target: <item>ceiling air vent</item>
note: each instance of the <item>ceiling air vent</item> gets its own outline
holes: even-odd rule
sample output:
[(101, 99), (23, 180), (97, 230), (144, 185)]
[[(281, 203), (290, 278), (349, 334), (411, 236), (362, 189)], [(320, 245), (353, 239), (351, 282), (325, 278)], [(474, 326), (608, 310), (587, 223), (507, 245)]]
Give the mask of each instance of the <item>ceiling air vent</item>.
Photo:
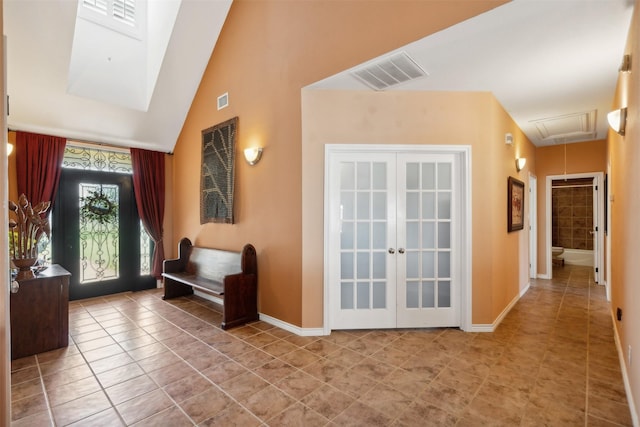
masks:
[(531, 121), (536, 127), (540, 137), (544, 141), (552, 141), (556, 144), (590, 140), (595, 139), (597, 135), (596, 124), (596, 110), (571, 114), (547, 118)]
[(364, 67), (351, 72), (354, 76), (375, 90), (383, 90), (395, 85), (423, 77), (428, 75), (415, 61), (404, 52), (401, 52), (380, 61), (368, 64)]

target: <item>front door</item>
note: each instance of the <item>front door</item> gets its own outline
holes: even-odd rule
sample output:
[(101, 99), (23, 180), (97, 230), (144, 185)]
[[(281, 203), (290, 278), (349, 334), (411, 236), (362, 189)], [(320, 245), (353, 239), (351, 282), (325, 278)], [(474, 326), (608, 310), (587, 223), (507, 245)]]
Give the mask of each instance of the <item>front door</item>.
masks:
[(328, 265), (331, 329), (350, 329), (449, 326), (460, 326), (459, 223), (459, 195), (458, 162), (455, 154), (439, 153), (361, 153), (337, 153), (329, 157), (329, 236)]
[(152, 288), (156, 284), (152, 276), (140, 274), (140, 222), (135, 203), (131, 175), (126, 174), (64, 168), (61, 175), (60, 185), (52, 215), (54, 233), (52, 237), (52, 262), (62, 266), (71, 273), (70, 288), (70, 300), (106, 295), (121, 292)]

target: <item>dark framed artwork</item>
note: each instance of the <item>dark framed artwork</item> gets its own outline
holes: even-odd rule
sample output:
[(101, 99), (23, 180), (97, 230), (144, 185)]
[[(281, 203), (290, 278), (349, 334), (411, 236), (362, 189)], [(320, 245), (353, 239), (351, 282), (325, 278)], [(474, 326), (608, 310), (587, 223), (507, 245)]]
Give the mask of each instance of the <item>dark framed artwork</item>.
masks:
[(508, 177), (508, 197), (507, 204), (508, 232), (520, 230), (524, 229), (524, 194), (525, 196), (524, 187), (524, 182), (512, 177)]
[(202, 156), (201, 177), (200, 224), (212, 222), (234, 224), (234, 181), (235, 143), (238, 117), (236, 117), (202, 131)]

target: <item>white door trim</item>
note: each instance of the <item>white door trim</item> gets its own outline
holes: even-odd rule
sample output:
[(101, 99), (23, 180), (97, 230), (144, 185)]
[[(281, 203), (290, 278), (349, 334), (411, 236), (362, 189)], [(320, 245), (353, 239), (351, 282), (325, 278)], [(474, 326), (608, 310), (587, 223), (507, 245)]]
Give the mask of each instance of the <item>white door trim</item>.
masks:
[(530, 173), (529, 176), (529, 248), (529, 278), (537, 278), (537, 177)]
[(465, 331), (470, 331), (472, 327), (472, 225), (471, 197), (472, 191), (471, 172), (471, 146), (467, 145), (388, 145), (366, 144), (325, 144), (324, 183), (324, 259), (323, 263), (324, 309), (323, 329), (325, 335), (329, 335), (331, 331), (330, 318), (330, 291), (328, 266), (329, 268), (329, 250), (328, 245), (330, 232), (329, 191), (329, 169), (331, 156), (335, 154), (371, 152), (382, 153), (450, 153), (459, 156), (460, 164), (460, 181), (461, 185), (460, 194), (461, 214), (460, 225), (461, 229), (460, 272), (460, 328)]
[(595, 182), (598, 187), (599, 194), (597, 205), (597, 212), (593, 212), (595, 217), (597, 214), (597, 225), (598, 229), (597, 236), (597, 243), (598, 249), (597, 256), (594, 256), (594, 268), (598, 268), (601, 276), (604, 257), (603, 250), (604, 244), (603, 199), (600, 195), (603, 194), (604, 172), (591, 172), (589, 173), (583, 173), (556, 175), (550, 175), (546, 177), (546, 210), (545, 214), (546, 234), (546, 275), (542, 278), (550, 279), (553, 277), (551, 252), (552, 242), (552, 221), (551, 217), (552, 201), (551, 189), (553, 180), (581, 178), (594, 178)]

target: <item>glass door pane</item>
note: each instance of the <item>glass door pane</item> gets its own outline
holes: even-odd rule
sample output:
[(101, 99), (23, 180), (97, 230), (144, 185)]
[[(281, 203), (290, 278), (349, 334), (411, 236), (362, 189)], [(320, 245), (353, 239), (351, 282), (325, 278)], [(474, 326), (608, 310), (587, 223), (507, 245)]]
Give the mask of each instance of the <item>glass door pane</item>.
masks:
[(388, 155), (378, 154), (340, 154), (330, 164), (332, 180), (330, 186), (337, 196), (329, 202), (333, 227), (337, 234), (330, 238), (329, 244), (335, 264), (335, 273), (330, 274), (332, 283), (332, 329), (395, 327), (395, 285), (388, 277), (395, 277), (395, 261), (388, 251), (395, 245), (395, 226), (390, 225), (395, 216), (394, 188), (395, 173), (393, 166), (395, 162), (390, 160)]
[(441, 326), (443, 318), (450, 315), (438, 313), (442, 311), (450, 311), (452, 304), (453, 277), (452, 254), (454, 238), (455, 200), (454, 158), (450, 155), (423, 154), (417, 156), (413, 155), (399, 156), (398, 167), (398, 218), (404, 218), (398, 225), (398, 273), (397, 277), (398, 327)]

